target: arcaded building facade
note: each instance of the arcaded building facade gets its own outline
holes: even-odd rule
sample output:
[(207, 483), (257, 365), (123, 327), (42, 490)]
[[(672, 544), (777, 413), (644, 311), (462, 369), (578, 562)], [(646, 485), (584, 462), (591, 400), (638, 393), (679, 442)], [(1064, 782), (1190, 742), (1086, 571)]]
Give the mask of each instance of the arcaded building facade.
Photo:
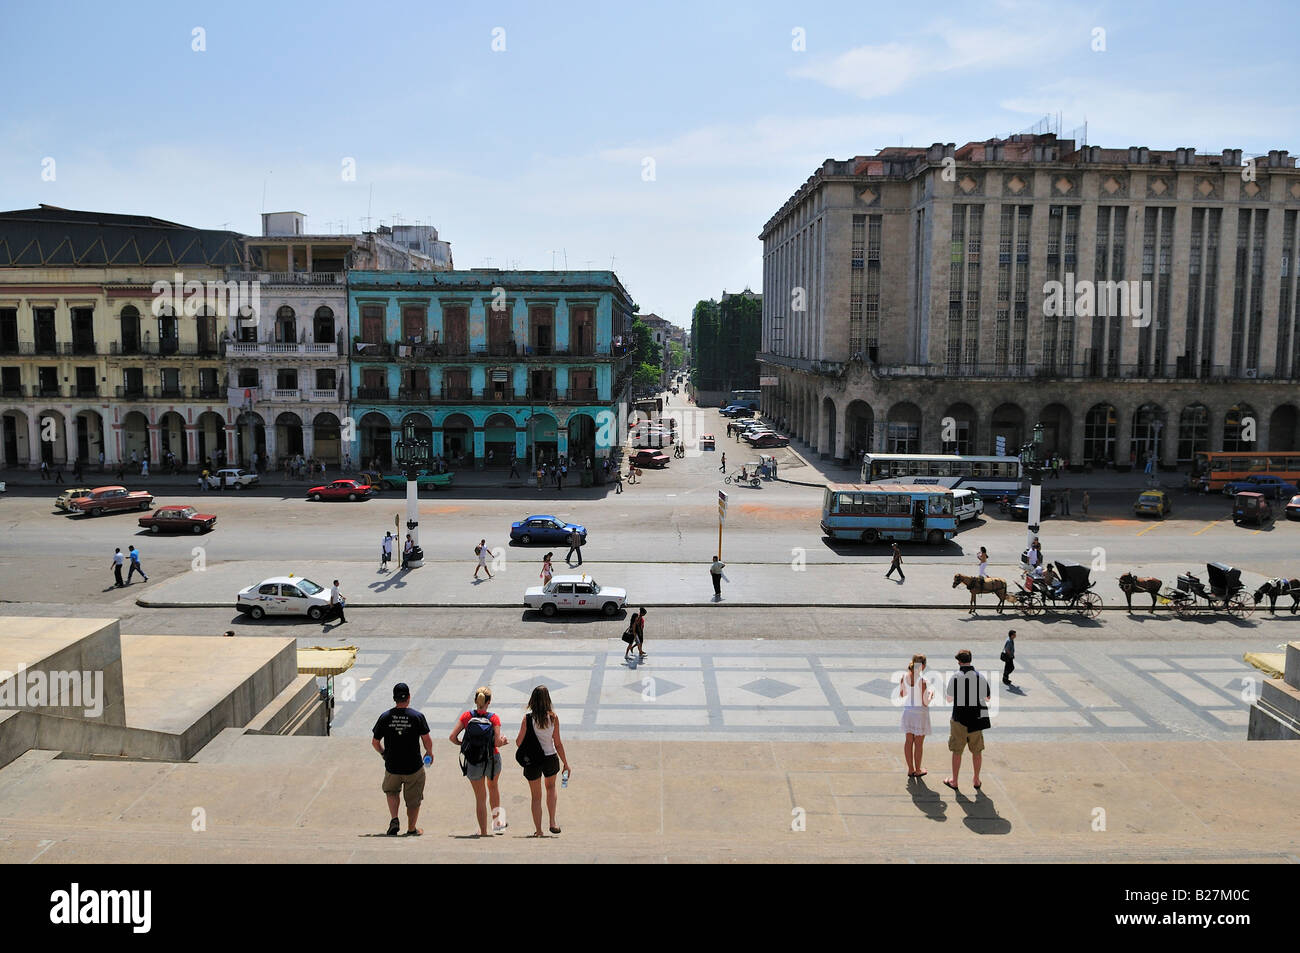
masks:
[(1244, 159), (1240, 149), (1207, 155), (1188, 149), (1084, 147), (1049, 134), (925, 148), (888, 148), (872, 156), (826, 161), (764, 226), (762, 368), (778, 385), (764, 388), (765, 409), (823, 456), (847, 459), (863, 451), (993, 453), (1000, 442), (1012, 454), (1041, 421), (1049, 447), (1076, 460), (1128, 462), (1153, 452), (1166, 467), (1189, 461), (1198, 450), (1300, 449), (1300, 329), (1297, 325), (1297, 246), (1300, 242), (1300, 172), (1286, 150)]

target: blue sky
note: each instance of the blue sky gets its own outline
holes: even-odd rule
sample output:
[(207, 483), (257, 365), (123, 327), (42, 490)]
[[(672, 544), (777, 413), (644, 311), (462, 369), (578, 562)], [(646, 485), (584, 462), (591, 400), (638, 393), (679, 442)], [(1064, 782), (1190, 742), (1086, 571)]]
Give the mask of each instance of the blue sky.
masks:
[[(311, 231), (358, 230), (368, 211), (373, 223), (432, 222), (451, 243), (457, 267), (552, 267), (613, 267), (640, 306), (686, 326), (695, 300), (761, 284), (760, 226), (823, 160), (867, 153), (888, 145), (971, 141), (1022, 130), (1058, 111), (1067, 131), (1087, 120), (1094, 145), (1299, 151), (1290, 7), (1286, 4), (985, 3), (941, 5), (834, 3), (473, 4), (415, 3), (0, 3), (7, 90), (0, 116), (0, 208), (26, 208), (42, 202), (74, 208), (149, 214), (193, 225), (258, 232), (260, 211), (305, 211)], [(55, 181), (42, 181), (42, 159), (55, 159)], [(356, 159), (356, 181), (341, 177), (345, 157)], [(193, 29), (203, 29), (206, 50), (194, 51)], [(504, 51), (492, 50), (495, 27), (504, 30)], [(1092, 50), (1096, 28), (1104, 29), (1105, 51)], [(654, 159), (654, 180), (644, 179), (645, 158)], [(795, 29), (802, 29), (806, 49), (794, 50)]]

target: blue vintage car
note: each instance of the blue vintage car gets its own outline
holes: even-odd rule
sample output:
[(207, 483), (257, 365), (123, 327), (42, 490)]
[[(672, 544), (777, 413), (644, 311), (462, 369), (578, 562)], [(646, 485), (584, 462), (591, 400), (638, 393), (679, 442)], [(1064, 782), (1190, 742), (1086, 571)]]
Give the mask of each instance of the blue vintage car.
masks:
[(567, 544), (569, 535), (576, 530), (586, 544), (587, 531), (584, 526), (565, 522), (551, 515), (532, 515), (521, 521), (512, 523), (510, 534), (512, 540), (523, 544), (544, 543)]
[(1258, 493), (1272, 500), (1287, 498), (1300, 492), (1296, 486), (1277, 476), (1264, 474), (1253, 474), (1243, 479), (1225, 483), (1224, 494), (1230, 496), (1245, 492)]

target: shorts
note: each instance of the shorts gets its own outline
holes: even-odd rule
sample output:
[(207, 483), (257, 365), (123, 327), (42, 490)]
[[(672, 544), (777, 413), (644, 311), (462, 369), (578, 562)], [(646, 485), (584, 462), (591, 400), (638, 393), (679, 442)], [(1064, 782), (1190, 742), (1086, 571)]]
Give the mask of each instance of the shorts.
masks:
[(961, 753), (965, 747), (969, 747), (970, 752), (974, 755), (982, 753), (984, 749), (983, 730), (969, 731), (965, 726), (954, 720), (950, 720), (950, 735), (948, 745), (950, 751), (954, 753)]
[(492, 780), (498, 778), (502, 768), (502, 756), (498, 753), (493, 756), (492, 761), (478, 764), (467, 764), (465, 774), (469, 780), (480, 780), (486, 778)]
[(560, 761), (557, 754), (545, 755), (541, 762), (523, 769), (524, 778), (529, 781), (538, 780), (544, 776), (548, 778), (555, 776), (560, 770)]
[(418, 807), (423, 799), (426, 777), (426, 771), (423, 767), (418, 771), (411, 774), (395, 774), (385, 771), (382, 787), (382, 792), (388, 795), (404, 794), (405, 803), (408, 808)]

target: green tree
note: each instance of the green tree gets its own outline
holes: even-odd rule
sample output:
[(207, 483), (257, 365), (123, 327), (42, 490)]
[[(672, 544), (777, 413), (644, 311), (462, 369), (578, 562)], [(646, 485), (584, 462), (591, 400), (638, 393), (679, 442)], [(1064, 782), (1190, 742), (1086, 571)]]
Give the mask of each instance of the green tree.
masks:
[(654, 341), (653, 331), (639, 318), (633, 322), (631, 329), (632, 357), (634, 364), (649, 364), (655, 367), (662, 367), (662, 359), (661, 346)]
[(633, 388), (637, 391), (647, 390), (653, 391), (658, 389), (660, 377), (660, 369), (657, 365), (642, 363), (637, 366), (633, 376)]

